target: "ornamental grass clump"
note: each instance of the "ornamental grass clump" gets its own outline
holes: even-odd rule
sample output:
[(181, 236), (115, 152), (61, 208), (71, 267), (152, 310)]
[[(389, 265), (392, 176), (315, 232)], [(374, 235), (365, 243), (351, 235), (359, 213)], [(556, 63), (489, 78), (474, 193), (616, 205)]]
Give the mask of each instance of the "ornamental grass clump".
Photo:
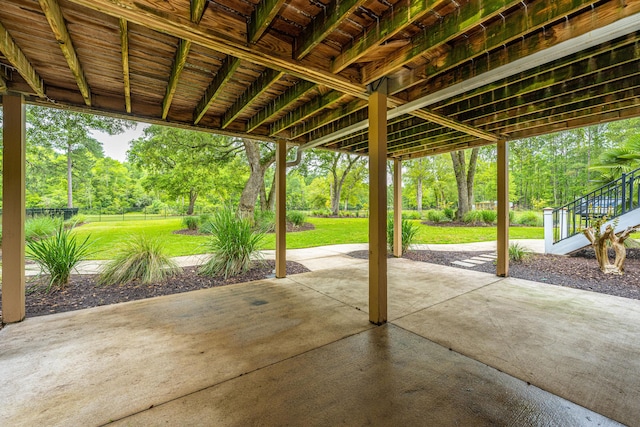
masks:
[(47, 292), (53, 287), (63, 287), (68, 283), (71, 272), (77, 265), (81, 261), (87, 258), (90, 254), (90, 250), (89, 235), (82, 242), (78, 243), (75, 235), (71, 234), (73, 229), (65, 229), (61, 222), (50, 237), (39, 240), (32, 240), (27, 243), (27, 247), (26, 254), (27, 258), (37, 263), (44, 273), (48, 275)]
[(162, 282), (167, 278), (179, 273), (181, 269), (164, 251), (160, 241), (150, 239), (143, 235), (138, 235), (124, 243), (115, 258), (109, 262), (102, 268), (98, 282), (103, 285), (121, 284), (139, 281), (143, 284), (148, 284)]
[(299, 227), (303, 225), (304, 224), (306, 220), (306, 215), (302, 212), (296, 211), (292, 211), (287, 213), (287, 221), (294, 225), (295, 227)]
[(25, 223), (25, 237), (26, 241), (39, 240), (53, 235), (62, 222), (62, 219), (48, 216), (38, 216), (28, 219)]
[[(401, 223), (402, 241), (402, 253), (406, 252), (414, 242), (416, 237), (419, 230), (419, 226), (415, 223), (409, 220), (403, 219)], [(389, 251), (393, 252), (394, 232), (394, 223), (393, 218), (389, 218), (387, 222), (387, 240)]]
[(224, 209), (216, 213), (211, 221), (212, 235), (206, 244), (211, 254), (211, 258), (200, 267), (200, 273), (209, 276), (221, 276), (225, 278), (243, 273), (249, 270), (252, 259), (259, 257), (258, 247), (264, 236), (264, 232), (254, 227), (248, 219), (239, 217), (230, 209)]
[(188, 229), (193, 231), (198, 229), (199, 223), (198, 217), (192, 216), (185, 216), (182, 221), (183, 225)]
[(518, 243), (511, 243), (509, 246), (509, 259), (515, 262), (519, 262), (524, 260), (531, 256), (532, 252), (522, 245)]

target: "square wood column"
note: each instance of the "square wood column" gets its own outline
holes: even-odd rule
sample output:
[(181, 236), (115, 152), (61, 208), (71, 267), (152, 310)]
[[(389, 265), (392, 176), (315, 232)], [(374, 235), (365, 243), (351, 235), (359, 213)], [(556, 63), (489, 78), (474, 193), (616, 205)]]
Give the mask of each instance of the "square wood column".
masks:
[(22, 95), (4, 95), (3, 99), (3, 182), (2, 249), (2, 310), (3, 322), (8, 323), (23, 321), (25, 315), (25, 231), (24, 227), (25, 219), (25, 109)]
[(395, 257), (402, 257), (402, 163), (399, 159), (394, 159), (394, 173), (393, 177), (394, 199), (394, 232), (393, 253)]
[(508, 143), (500, 140), (497, 144), (497, 197), (498, 201), (497, 206), (497, 275), (503, 277), (507, 277), (509, 269), (509, 179), (508, 166), (509, 160)]
[(378, 88), (369, 95), (368, 115), (369, 119), (368, 141), (369, 151), (369, 176), (370, 180), (369, 201), (370, 214), (369, 219), (369, 321), (378, 325), (387, 322), (387, 254), (386, 231), (387, 199), (387, 177), (386, 173), (387, 141), (387, 108), (386, 83), (383, 87)]
[(276, 278), (282, 278), (286, 277), (286, 160), (287, 146), (285, 141), (279, 141), (276, 147), (276, 179), (275, 183), (276, 187), (276, 225), (275, 229), (276, 243)]

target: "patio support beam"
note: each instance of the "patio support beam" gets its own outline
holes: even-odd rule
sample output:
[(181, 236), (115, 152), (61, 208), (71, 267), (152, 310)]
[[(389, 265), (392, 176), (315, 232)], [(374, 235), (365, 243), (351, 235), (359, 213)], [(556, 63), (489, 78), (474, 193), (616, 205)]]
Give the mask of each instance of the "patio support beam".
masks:
[(242, 94), (224, 115), (221, 128), (224, 129), (230, 124), (253, 102), (261, 95), (268, 90), (271, 85), (282, 77), (284, 74), (283, 72), (267, 68)]
[(129, 57), (128, 25), (127, 21), (124, 19), (119, 19), (121, 47), (121, 52), (123, 72), (125, 103), (126, 112), (131, 114), (131, 101), (130, 80)]
[(395, 257), (402, 257), (402, 162), (398, 159), (393, 159), (393, 182), (394, 194), (393, 192), (394, 200), (394, 230), (393, 253)]
[(2, 228), (3, 232), (2, 245), (3, 260), (2, 283), (2, 322), (9, 323), (22, 321), (25, 316), (25, 231), (24, 227), (25, 217), (25, 136), (26, 129), (25, 120), (25, 108), (22, 95), (3, 95), (3, 113), (3, 205)]
[(39, 0), (40, 5), (46, 17), (71, 71), (75, 78), (78, 87), (87, 106), (91, 106), (91, 92), (82, 67), (73, 44), (69, 33), (61, 10), (57, 0)]
[(222, 92), (222, 88), (229, 82), (240, 64), (240, 60), (231, 56), (227, 56), (221, 65), (212, 81), (207, 88), (204, 95), (199, 102), (194, 113), (194, 124), (198, 124), (211, 106)]
[(276, 145), (276, 213), (276, 226), (275, 230), (276, 242), (276, 278), (282, 278), (286, 277), (286, 170), (287, 166), (286, 163), (287, 145), (285, 140), (280, 140)]
[(497, 275), (501, 277), (507, 277), (509, 269), (509, 191), (508, 180), (509, 182), (508, 166), (508, 142), (503, 140), (497, 143), (497, 209), (498, 213), (497, 218)]
[(46, 98), (44, 84), (42, 79), (35, 70), (22, 51), (15, 43), (13, 39), (9, 34), (5, 27), (0, 22), (0, 51), (24, 79), (34, 92), (36, 94), (41, 98)]
[(344, 95), (337, 91), (331, 91), (323, 95), (318, 96), (311, 101), (288, 113), (283, 117), (274, 122), (270, 127), (270, 135), (274, 135), (302, 121), (307, 119), (319, 111), (339, 101)]
[[(173, 63), (162, 107), (162, 119), (166, 120), (179, 80), (180, 76), (185, 66), (192, 42), (184, 39), (180, 39)], [(207, 1), (205, 0), (191, 0), (191, 21), (196, 24), (199, 23), (203, 15)]]
[(379, 325), (387, 322), (387, 246), (386, 242), (387, 176), (386, 164), (387, 156), (387, 112), (386, 79), (383, 79), (376, 85), (369, 97), (369, 175), (370, 179), (369, 200), (370, 211), (369, 224), (369, 318), (370, 322)]

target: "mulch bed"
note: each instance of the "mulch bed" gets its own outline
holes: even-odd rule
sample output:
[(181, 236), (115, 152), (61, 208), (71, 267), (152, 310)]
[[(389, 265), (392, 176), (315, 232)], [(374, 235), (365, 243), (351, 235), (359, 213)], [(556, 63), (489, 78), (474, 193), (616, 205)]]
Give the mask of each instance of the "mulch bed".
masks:
[[(518, 262), (510, 261), (509, 266), (509, 276), (512, 277), (607, 294), (634, 299), (640, 299), (640, 249), (632, 248), (627, 250), (624, 275), (603, 274), (599, 269), (592, 249), (584, 249), (570, 256), (532, 254), (525, 260)], [(461, 261), (483, 254), (488, 254), (492, 252), (466, 252), (413, 250), (402, 256), (408, 259), (470, 270), (496, 274), (496, 266), (490, 262), (472, 267), (463, 267), (452, 264), (452, 261)], [(348, 254), (356, 258), (367, 259), (368, 251), (358, 251)], [(614, 252), (610, 250), (610, 258), (614, 259)]]
[[(189, 267), (184, 269), (182, 273), (163, 282), (146, 285), (135, 282), (123, 285), (105, 286), (99, 286), (96, 281), (97, 275), (72, 275), (69, 284), (63, 289), (46, 292), (43, 286), (42, 278), (33, 278), (27, 283), (26, 308), (26, 317), (32, 317), (136, 300), (190, 291), (270, 278), (274, 277), (275, 261), (267, 260), (261, 263), (255, 263), (251, 269), (244, 274), (228, 278), (202, 276), (197, 273), (197, 267)], [(291, 261), (287, 261), (287, 276), (310, 271), (301, 264)]]

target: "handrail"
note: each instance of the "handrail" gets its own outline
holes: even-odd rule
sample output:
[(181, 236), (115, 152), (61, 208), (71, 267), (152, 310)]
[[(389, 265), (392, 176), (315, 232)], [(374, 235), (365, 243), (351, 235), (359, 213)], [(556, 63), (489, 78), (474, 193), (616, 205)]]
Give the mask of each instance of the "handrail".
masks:
[(592, 219), (606, 215), (609, 219), (613, 219), (640, 207), (640, 168), (625, 174), (619, 178), (604, 185), (573, 201), (553, 210), (553, 242), (555, 243), (580, 233), (591, 224)]

